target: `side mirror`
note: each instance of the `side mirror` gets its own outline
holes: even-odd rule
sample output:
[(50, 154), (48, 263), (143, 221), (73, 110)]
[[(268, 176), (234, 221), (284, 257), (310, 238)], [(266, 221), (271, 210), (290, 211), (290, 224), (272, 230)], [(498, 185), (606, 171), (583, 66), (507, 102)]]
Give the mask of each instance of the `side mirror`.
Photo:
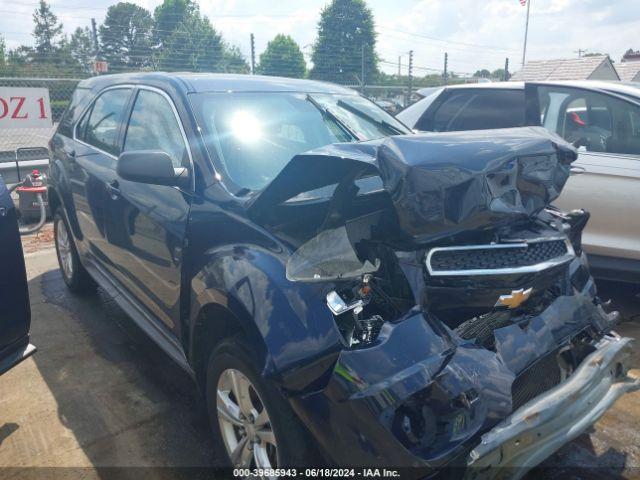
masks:
[(140, 183), (169, 186), (184, 186), (188, 177), (188, 170), (185, 168), (175, 168), (171, 159), (166, 152), (158, 150), (140, 150), (124, 152), (119, 156), (117, 164), (117, 173), (122, 179)]

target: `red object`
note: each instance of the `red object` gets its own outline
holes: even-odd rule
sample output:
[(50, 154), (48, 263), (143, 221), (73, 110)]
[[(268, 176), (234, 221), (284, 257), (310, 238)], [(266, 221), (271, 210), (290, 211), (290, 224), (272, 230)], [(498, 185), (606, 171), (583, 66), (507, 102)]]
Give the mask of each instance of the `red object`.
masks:
[(576, 112), (571, 112), (571, 114), (573, 122), (581, 126), (586, 126), (586, 124)]
[(30, 187), (21, 186), (16, 188), (16, 190), (20, 192), (36, 193), (40, 193), (42, 194), (46, 193), (47, 189), (48, 188), (44, 186), (40, 186)]
[(527, 2), (527, 0), (519, 0), (519, 1), (521, 5), (521, 6), (525, 6)]
[(108, 64), (106, 61), (100, 60), (94, 60), (93, 65), (93, 69), (95, 73), (107, 73), (108, 69)]

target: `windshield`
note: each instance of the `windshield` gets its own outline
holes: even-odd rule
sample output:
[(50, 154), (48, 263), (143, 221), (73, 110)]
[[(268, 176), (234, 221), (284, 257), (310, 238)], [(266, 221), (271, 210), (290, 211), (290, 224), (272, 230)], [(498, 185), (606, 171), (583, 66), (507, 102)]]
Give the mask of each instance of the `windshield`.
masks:
[(200, 93), (192, 95), (192, 103), (209, 151), (218, 162), (223, 174), (239, 189), (259, 190), (268, 184), (295, 155), (333, 143), (368, 140), (396, 134), (411, 133), (408, 129), (372, 102), (357, 95), (312, 94), (283, 92), (253, 93)]

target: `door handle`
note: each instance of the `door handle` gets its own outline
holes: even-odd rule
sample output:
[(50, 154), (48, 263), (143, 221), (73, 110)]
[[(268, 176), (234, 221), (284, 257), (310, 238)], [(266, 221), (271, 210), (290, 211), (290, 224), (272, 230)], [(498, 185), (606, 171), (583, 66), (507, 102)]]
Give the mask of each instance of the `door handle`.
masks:
[(117, 180), (113, 180), (110, 184), (106, 184), (106, 188), (112, 200), (117, 200), (120, 196), (119, 184)]
[(577, 175), (582, 174), (586, 172), (586, 170), (584, 167), (578, 166), (571, 166), (570, 169), (570, 175)]
[(70, 164), (71, 163), (75, 163), (76, 161), (76, 151), (73, 149), (69, 151), (66, 151), (67, 158)]

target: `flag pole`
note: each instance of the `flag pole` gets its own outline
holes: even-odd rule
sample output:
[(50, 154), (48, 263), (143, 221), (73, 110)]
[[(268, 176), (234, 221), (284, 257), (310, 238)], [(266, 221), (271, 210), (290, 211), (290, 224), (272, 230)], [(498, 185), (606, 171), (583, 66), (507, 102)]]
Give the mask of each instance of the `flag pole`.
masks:
[(525, 63), (526, 52), (527, 44), (528, 29), (529, 21), (530, 5), (532, 0), (527, 0), (527, 7), (526, 18), (525, 29), (524, 42), (522, 60), (522, 67), (524, 67)]

